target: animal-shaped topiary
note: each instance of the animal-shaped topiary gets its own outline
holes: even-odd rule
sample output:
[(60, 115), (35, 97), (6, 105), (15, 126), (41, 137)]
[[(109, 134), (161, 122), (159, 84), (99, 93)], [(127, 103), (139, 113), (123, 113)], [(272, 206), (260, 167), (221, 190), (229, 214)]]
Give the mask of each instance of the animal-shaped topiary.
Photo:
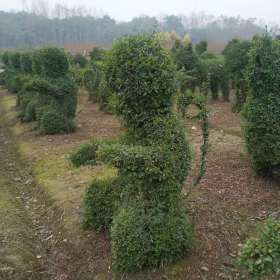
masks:
[(157, 266), (175, 261), (190, 248), (193, 238), (193, 231), (182, 203), (182, 188), (191, 166), (191, 153), (189, 144), (186, 138), (184, 129), (177, 117), (172, 112), (172, 97), (175, 92), (174, 83), (174, 68), (170, 59), (153, 36), (124, 37), (114, 44), (106, 73), (108, 83), (113, 92), (118, 94), (119, 101), (118, 110), (122, 118), (125, 133), (118, 142), (94, 141), (83, 146), (71, 156), (72, 162), (77, 166), (102, 162), (117, 168), (117, 177), (110, 180), (94, 182), (87, 191), (85, 202), (85, 218), (84, 223), (86, 227), (92, 227), (98, 230), (109, 229), (111, 238), (113, 256), (117, 269), (123, 271), (136, 270), (146, 267)]
[(22, 90), (18, 96), (19, 100), (18, 102), (22, 119), (28, 121), (37, 121), (39, 131), (44, 134), (68, 133), (73, 131), (74, 127), (73, 122), (75, 115), (77, 103), (77, 87), (69, 75), (69, 64), (68, 59), (64, 51), (55, 47), (45, 47), (34, 52), (32, 64), (34, 74), (29, 81), (25, 83)]

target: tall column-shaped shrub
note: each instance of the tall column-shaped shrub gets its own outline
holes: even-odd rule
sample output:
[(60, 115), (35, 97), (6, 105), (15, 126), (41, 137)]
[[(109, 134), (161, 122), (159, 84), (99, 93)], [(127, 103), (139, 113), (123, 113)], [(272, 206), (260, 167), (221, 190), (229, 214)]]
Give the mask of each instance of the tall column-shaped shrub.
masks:
[(267, 36), (255, 39), (249, 57), (248, 76), (248, 80), (251, 93), (246, 105), (244, 112), (245, 120), (245, 134), (247, 145), (252, 161), (253, 167), (257, 173), (265, 175), (271, 173), (274, 168), (280, 167), (280, 45), (278, 41), (274, 41), (271, 37)]
[(172, 111), (172, 96), (176, 91), (174, 87), (174, 67), (171, 61), (154, 37), (144, 36), (122, 38), (115, 43), (107, 66), (106, 76), (110, 87), (119, 97), (118, 110), (122, 118), (125, 130), (125, 134), (118, 143), (108, 143), (97, 141), (84, 145), (72, 155), (72, 162), (77, 166), (84, 164), (96, 164), (99, 160), (116, 168), (118, 172), (117, 178), (103, 182), (94, 182), (87, 192), (85, 202), (85, 225), (99, 230), (109, 228), (112, 245), (112, 251), (116, 267), (122, 271), (137, 270), (144, 267), (157, 266), (175, 261), (190, 248), (192, 241), (192, 227), (186, 215), (182, 202), (182, 187), (191, 167), (191, 152), (183, 127)]

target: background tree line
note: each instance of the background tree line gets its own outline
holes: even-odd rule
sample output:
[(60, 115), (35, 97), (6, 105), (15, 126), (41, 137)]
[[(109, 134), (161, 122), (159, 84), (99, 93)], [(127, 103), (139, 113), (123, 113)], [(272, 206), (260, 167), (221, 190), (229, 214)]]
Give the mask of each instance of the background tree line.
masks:
[[(137, 17), (127, 22), (119, 22), (107, 15), (97, 16), (97, 14), (84, 7), (76, 7), (70, 8), (64, 5), (57, 4), (50, 9), (47, 1), (41, 0), (37, 0), (29, 7), (24, 9), (20, 12), (6, 12), (0, 11), (0, 48), (17, 48), (36, 47), (47, 43), (51, 43), (60, 46), (69, 43), (94, 43), (102, 45), (107, 44), (111, 44), (114, 39), (119, 38), (125, 35), (133, 35), (156, 32), (170, 32), (174, 31), (179, 35), (189, 34), (195, 44), (205, 39), (209, 44), (224, 44), (233, 38), (250, 39), (257, 34), (263, 34), (265, 30), (264, 24), (260, 24), (254, 19), (245, 19), (233, 17), (219, 16), (221, 17), (210, 16), (203, 13), (193, 14), (189, 16), (178, 16), (172, 15), (164, 16), (159, 18), (146, 16)], [(275, 32), (278, 27), (274, 27)]]

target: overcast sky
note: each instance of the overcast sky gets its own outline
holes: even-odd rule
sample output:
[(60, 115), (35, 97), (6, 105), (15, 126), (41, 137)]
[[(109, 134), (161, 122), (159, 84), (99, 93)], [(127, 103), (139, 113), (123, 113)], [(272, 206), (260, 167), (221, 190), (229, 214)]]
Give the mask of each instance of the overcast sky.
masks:
[[(49, 0), (49, 2), (58, 2), (65, 3), (70, 6), (84, 5), (95, 9), (101, 13), (102, 12), (108, 14), (118, 20), (128, 20), (136, 16), (144, 14), (155, 16), (163, 14), (184, 14), (188, 15), (192, 12), (198, 12), (203, 11), (209, 14), (219, 15), (224, 14), (224, 15), (241, 16), (246, 18), (251, 17), (262, 19), (266, 21), (280, 23), (280, 0), (134, 0), (59, 0)], [(23, 1), (31, 3), (34, 0), (0, 0), (0, 10), (21, 10)]]

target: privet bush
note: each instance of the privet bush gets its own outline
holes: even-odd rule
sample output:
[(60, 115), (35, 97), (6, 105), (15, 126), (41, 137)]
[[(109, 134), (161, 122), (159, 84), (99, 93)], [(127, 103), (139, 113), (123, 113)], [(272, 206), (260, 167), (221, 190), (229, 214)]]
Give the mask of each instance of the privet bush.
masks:
[(89, 99), (94, 102), (95, 102), (99, 101), (99, 88), (103, 73), (101, 68), (100, 65), (97, 64), (93, 62), (91, 62), (89, 66), (84, 70), (84, 77), (83, 82), (85, 87), (89, 94)]
[[(94, 182), (87, 192), (85, 202), (86, 224), (98, 230), (106, 228), (110, 229), (111, 241), (115, 267), (121, 271), (137, 270), (145, 267), (158, 266), (175, 261), (190, 248), (193, 238), (192, 227), (186, 215), (182, 200), (182, 191), (183, 183), (191, 168), (191, 152), (183, 127), (177, 118), (172, 112), (172, 96), (175, 90), (173, 65), (157, 40), (149, 36), (135, 36), (121, 39), (114, 44), (106, 72), (107, 81), (112, 91), (118, 93), (118, 109), (124, 122), (125, 134), (118, 143), (112, 143), (100, 142), (96, 151), (92, 152), (92, 158), (85, 157), (85, 163), (94, 160), (111, 165), (118, 170), (118, 177), (111, 182)], [(72, 155), (77, 166), (82, 164), (82, 149), (79, 156)], [(111, 195), (115, 192), (119, 193), (116, 197)]]
[(216, 58), (205, 59), (201, 59), (200, 63), (201, 75), (201, 85), (206, 84), (209, 86), (208, 90), (211, 90), (212, 98), (216, 101), (219, 97), (219, 93), (221, 90), (223, 97), (224, 101), (229, 101), (229, 91), (230, 93), (229, 84), (229, 74), (225, 66), (225, 63), (223, 59), (215, 57)]
[(241, 267), (247, 270), (251, 277), (255, 279), (274, 274), (280, 275), (280, 221), (274, 220), (269, 220), (264, 224), (259, 227), (258, 232), (256, 237), (248, 240), (242, 250), (239, 256), (238, 262)]
[(17, 93), (17, 104), (19, 111), (19, 116), (22, 121), (37, 121), (39, 132), (46, 134), (67, 133), (72, 132), (74, 128), (73, 120), (75, 116), (77, 101), (77, 88), (73, 80), (69, 75), (69, 66), (68, 59), (63, 50), (53, 47), (45, 47), (34, 52), (8, 53), (4, 58), (6, 67), (5, 74), (5, 84), (9, 90)]
[(199, 58), (198, 56), (193, 49), (193, 47), (192, 43), (188, 42), (183, 43), (177, 40), (174, 45), (172, 49), (172, 53), (173, 57), (178, 69), (179, 70), (183, 69), (188, 77), (190, 77), (188, 80), (188, 89), (195, 91), (196, 88), (199, 84), (199, 75), (200, 71), (199, 62)]
[(207, 41), (201, 41), (201, 42), (195, 45), (195, 49), (197, 54), (200, 56), (206, 52), (207, 52), (208, 46), (208, 45)]
[(84, 201), (85, 209), (83, 224), (84, 229), (90, 229), (94, 228), (96, 231), (109, 230), (113, 218), (114, 208), (116, 207), (116, 203), (119, 199), (119, 192), (120, 183), (118, 179), (112, 178), (114, 179), (108, 179), (101, 181), (94, 181), (91, 185), (87, 190)]
[(236, 98), (235, 103), (233, 110), (237, 112), (240, 112), (246, 100), (248, 93), (248, 87), (246, 77), (246, 69), (248, 64), (249, 58), (249, 51), (251, 47), (251, 41), (241, 41), (237, 39), (234, 39), (228, 43), (223, 53), (225, 57), (226, 68), (228, 69), (235, 91)]
[(273, 41), (269, 36), (258, 38), (253, 42), (252, 50), (250, 52), (248, 72), (248, 80), (251, 93), (244, 110), (245, 123), (244, 126), (248, 150), (252, 160), (253, 167), (258, 174), (266, 175), (270, 175), (273, 169), (280, 166), (280, 78), (280, 46), (278, 41)]

